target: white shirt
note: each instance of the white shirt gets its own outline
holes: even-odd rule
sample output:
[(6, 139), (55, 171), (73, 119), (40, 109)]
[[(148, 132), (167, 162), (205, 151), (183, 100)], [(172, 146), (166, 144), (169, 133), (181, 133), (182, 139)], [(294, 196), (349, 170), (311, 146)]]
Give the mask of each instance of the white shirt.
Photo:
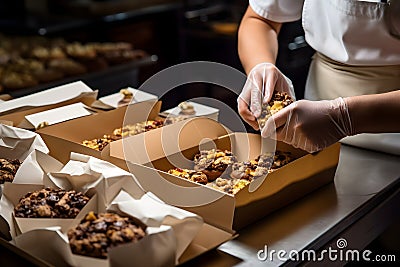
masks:
[[(351, 65), (400, 65), (400, 37), (394, 37), (389, 32), (388, 23), (384, 16), (392, 6), (385, 3), (377, 3), (377, 1), (339, 0), (250, 0), (250, 6), (257, 14), (267, 19), (278, 22), (285, 22), (294, 21), (302, 18), (302, 23), (305, 33), (305, 37), (310, 46), (319, 52), (336, 61)], [(399, 23), (399, 20), (395, 21), (391, 20), (389, 23)], [(398, 13), (400, 17), (400, 9)]]

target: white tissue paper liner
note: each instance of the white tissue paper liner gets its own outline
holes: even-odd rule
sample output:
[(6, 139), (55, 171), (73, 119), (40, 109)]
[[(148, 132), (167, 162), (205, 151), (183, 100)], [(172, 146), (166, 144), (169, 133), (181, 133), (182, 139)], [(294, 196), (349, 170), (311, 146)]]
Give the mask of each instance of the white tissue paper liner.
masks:
[(176, 261), (177, 264), (179, 258), (190, 244), (199, 231), (203, 223), (202, 218), (194, 214), (166, 204), (164, 203), (153, 194), (149, 192), (144, 195), (139, 199), (135, 199), (126, 192), (122, 190), (107, 209), (110, 211), (127, 214), (137, 218), (149, 226), (154, 227), (158, 227), (161, 225), (170, 225), (174, 230), (177, 242)]
[(40, 136), (40, 135), (30, 131), (6, 125), (0, 124), (0, 154), (2, 158), (17, 159), (23, 161), (27, 158), (29, 154), (36, 150), (42, 151), (42, 152), (47, 154), (49, 151), (46, 145)]
[[(37, 150), (35, 156), (43, 172), (31, 177), (30, 181), (40, 181), (40, 185), (34, 185), (41, 189), (45, 183), (68, 190), (73, 189), (83, 192), (88, 189), (97, 192), (97, 212), (105, 212), (108, 205), (113, 210), (136, 217), (148, 225), (148, 232), (152, 229), (163, 229), (162, 233), (154, 236), (150, 235), (141, 241), (144, 247), (135, 247), (141, 261), (137, 266), (171, 266), (171, 249), (173, 250), (172, 259), (172, 265), (177, 264), (179, 258), (199, 231), (203, 223), (202, 218), (192, 213), (167, 205), (150, 193), (146, 194), (132, 174), (123, 170), (108, 162), (92, 157), (75, 153), (71, 153), (71, 161), (61, 168), (62, 164)], [(52, 229), (37, 229), (20, 234), (16, 237), (19, 227), (15, 229), (12, 214), (14, 206), (8, 198), (4, 197), (0, 202), (0, 212), (10, 224), (10, 231), (14, 239), (18, 241), (17, 245), (25, 246), (24, 238), (34, 233), (42, 233), (42, 231), (56, 231)], [(93, 266), (103, 264), (102, 266), (124, 266), (126, 254), (125, 247), (121, 246), (118, 256), (110, 258), (110, 263), (104, 260), (97, 259), (75, 255), (64, 261), (69, 264), (73, 261), (79, 266)], [(7, 186), (18, 187), (23, 191), (22, 187), (33, 187), (28, 184), (6, 184), (6, 194), (8, 191)], [(81, 218), (77, 218), (68, 226), (77, 225)], [(48, 234), (56, 237), (63, 234), (60, 227), (57, 234)], [(60, 258), (62, 254), (53, 252), (52, 257)], [(128, 265), (132, 265), (132, 255), (130, 251)], [(48, 253), (42, 248), (38, 253)], [(53, 242), (48, 242), (47, 246), (52, 246)], [(137, 210), (130, 207), (133, 203)], [(86, 182), (77, 181), (82, 179)]]
[(97, 212), (97, 197), (93, 191), (86, 193), (91, 198), (75, 218), (23, 218), (15, 217), (13, 213), (15, 207), (18, 203), (20, 198), (27, 194), (29, 192), (40, 190), (46, 186), (40, 185), (19, 184), (11, 183), (6, 183), (4, 189), (3, 196), (0, 203), (0, 212), (4, 219), (9, 223), (10, 229), (12, 229), (11, 236), (14, 237), (17, 235), (36, 229), (56, 226), (60, 227), (62, 231), (66, 231), (72, 225), (83, 218), (89, 211), (93, 211)]
[[(109, 250), (109, 254), (107, 259), (102, 259), (78, 255), (73, 254), (69, 246), (68, 237), (57, 228), (38, 229), (23, 234), (15, 238), (16, 245), (36, 257), (44, 259), (48, 262), (56, 266), (71, 266), (94, 267), (141, 266), (145, 267), (154, 266), (174, 266), (176, 244), (174, 235), (171, 227), (165, 225), (155, 228), (149, 226), (146, 230), (147, 236), (135, 243), (131, 243), (120, 245)], [(52, 239), (52, 243), (47, 241)]]
[(71, 160), (58, 172), (49, 174), (50, 180), (60, 187), (67, 189), (73, 188), (76, 190), (84, 192), (89, 188), (95, 188), (98, 193), (99, 199), (99, 212), (103, 212), (102, 207), (107, 207), (111, 204), (108, 209), (116, 212), (120, 211), (137, 218), (146, 224), (151, 227), (158, 227), (163, 224), (172, 226), (177, 239), (176, 262), (200, 230), (203, 224), (202, 218), (192, 213), (171, 206), (164, 203), (151, 193), (145, 193), (135, 177), (130, 173), (108, 162), (89, 156), (76, 153), (71, 153)]

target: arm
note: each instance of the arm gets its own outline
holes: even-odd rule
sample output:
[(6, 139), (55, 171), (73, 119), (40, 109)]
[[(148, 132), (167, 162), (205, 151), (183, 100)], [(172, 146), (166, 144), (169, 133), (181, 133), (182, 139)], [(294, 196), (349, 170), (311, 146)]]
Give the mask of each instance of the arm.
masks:
[(278, 44), (277, 37), (282, 25), (282, 24), (265, 19), (254, 12), (250, 6), (249, 6), (241, 22), (238, 33), (238, 53), (243, 66), (247, 74), (248, 74), (253, 67), (260, 63), (266, 62), (275, 64), (278, 51)]
[[(275, 66), (275, 63), (278, 51), (278, 42), (277, 37), (282, 24), (268, 20), (256, 14), (250, 6), (249, 6), (240, 24), (238, 35), (238, 53), (243, 66), (248, 76), (246, 83), (238, 100), (238, 110), (241, 117), (250, 125), (258, 131), (259, 126), (256, 118), (260, 116), (261, 112), (261, 103), (268, 101), (273, 90), (276, 84), (281, 84), (280, 80), (286, 81)], [(289, 85), (284, 83), (281, 90), (288, 90)]]
[(400, 90), (396, 91), (379, 94), (349, 97), (345, 99), (349, 110), (351, 120), (353, 123), (354, 133), (369, 133), (392, 132), (400, 132)]
[(361, 133), (373, 133), (400, 132), (400, 90), (387, 93), (356, 96), (331, 100), (315, 101), (300, 100), (292, 104), (273, 115), (267, 122), (262, 132), (262, 136), (267, 137), (271, 137), (303, 149), (309, 152), (314, 152), (322, 149), (338, 141), (344, 137)]

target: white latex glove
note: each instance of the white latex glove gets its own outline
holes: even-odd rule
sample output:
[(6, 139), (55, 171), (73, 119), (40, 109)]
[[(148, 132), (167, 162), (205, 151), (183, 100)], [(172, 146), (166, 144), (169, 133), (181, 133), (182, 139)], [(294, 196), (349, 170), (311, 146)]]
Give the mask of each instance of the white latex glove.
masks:
[(279, 111), (268, 119), (265, 126), (262, 131), (262, 137), (270, 137), (284, 142), (312, 153), (327, 147), (345, 137), (353, 134), (354, 131), (349, 113), (348, 106), (343, 98), (338, 98), (333, 100), (314, 101), (302, 100), (297, 101)]
[(260, 63), (253, 68), (249, 74), (241, 93), (238, 98), (238, 111), (242, 118), (256, 130), (258, 130), (259, 126), (256, 119), (261, 115), (261, 108), (263, 103), (268, 103), (274, 90), (287, 93), (295, 100), (295, 95), (293, 85), (290, 79), (280, 72), (278, 68), (274, 64), (268, 63)]

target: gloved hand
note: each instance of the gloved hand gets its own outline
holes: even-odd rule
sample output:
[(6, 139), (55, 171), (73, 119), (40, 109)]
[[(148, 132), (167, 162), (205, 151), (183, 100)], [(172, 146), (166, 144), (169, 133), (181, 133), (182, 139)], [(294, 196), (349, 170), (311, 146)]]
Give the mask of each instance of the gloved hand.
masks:
[(288, 93), (295, 100), (295, 94), (291, 80), (281, 73), (275, 65), (270, 63), (260, 63), (253, 68), (250, 72), (241, 93), (238, 98), (238, 111), (242, 118), (256, 130), (260, 129), (257, 120), (257, 119), (261, 114), (261, 108), (263, 103), (268, 103), (274, 90)]
[(289, 144), (293, 146), (307, 151), (311, 153), (318, 151), (338, 141), (344, 137), (355, 134), (352, 124), (347, 104), (343, 98), (338, 98), (333, 100), (314, 101), (302, 100), (297, 101), (285, 108), (279, 111), (268, 119), (265, 126), (262, 131), (262, 136), (272, 138)]

